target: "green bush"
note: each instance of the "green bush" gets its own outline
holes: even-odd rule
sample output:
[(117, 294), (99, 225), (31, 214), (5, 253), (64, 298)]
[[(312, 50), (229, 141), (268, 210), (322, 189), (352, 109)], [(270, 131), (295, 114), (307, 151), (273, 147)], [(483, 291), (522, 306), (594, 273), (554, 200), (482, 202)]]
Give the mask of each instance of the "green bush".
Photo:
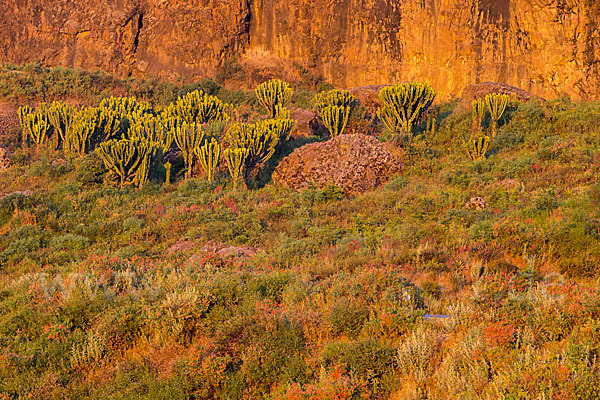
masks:
[(476, 241), (483, 241), (490, 242), (494, 237), (494, 230), (491, 221), (487, 220), (479, 220), (474, 223), (470, 228), (471, 234), (471, 238)]
[(422, 292), (424, 296), (429, 297), (436, 299), (440, 298), (442, 294), (442, 287), (438, 282), (429, 280), (423, 283)]
[(21, 193), (14, 193), (4, 196), (0, 200), (0, 225), (5, 225), (13, 216), (16, 209), (21, 210), (25, 208), (31, 201), (25, 194)]
[(86, 155), (82, 158), (77, 166), (75, 180), (81, 185), (85, 187), (95, 185), (102, 184), (107, 171), (102, 161), (95, 152), (93, 152)]
[(90, 242), (88, 238), (77, 235), (69, 234), (58, 236), (53, 237), (50, 241), (50, 245), (53, 249), (58, 251), (63, 250), (71, 251), (76, 250), (82, 250), (89, 246)]
[(331, 365), (340, 364), (345, 365), (356, 374), (367, 379), (372, 392), (377, 393), (388, 392), (396, 388), (397, 383), (394, 378), (396, 365), (395, 360), (395, 349), (382, 344), (375, 340), (371, 339), (367, 339), (356, 342), (335, 342), (326, 346), (320, 357), (321, 362), (326, 365)]
[(324, 187), (321, 192), (322, 192), (322, 196), (325, 201), (339, 200), (344, 198), (345, 196), (343, 189), (338, 186), (333, 184), (329, 184)]
[(256, 279), (254, 283), (255, 289), (260, 295), (260, 296), (271, 300), (275, 302), (281, 302), (284, 290), (290, 282), (291, 276), (286, 273), (276, 273), (268, 275)]
[(369, 309), (363, 306), (354, 305), (344, 300), (342, 300), (332, 308), (329, 314), (328, 319), (332, 327), (332, 331), (335, 335), (344, 334), (352, 338), (358, 336), (364, 324), (369, 317)]
[(554, 188), (551, 188), (537, 194), (533, 199), (534, 207), (539, 211), (552, 211), (558, 207), (558, 201), (556, 197), (555, 190)]

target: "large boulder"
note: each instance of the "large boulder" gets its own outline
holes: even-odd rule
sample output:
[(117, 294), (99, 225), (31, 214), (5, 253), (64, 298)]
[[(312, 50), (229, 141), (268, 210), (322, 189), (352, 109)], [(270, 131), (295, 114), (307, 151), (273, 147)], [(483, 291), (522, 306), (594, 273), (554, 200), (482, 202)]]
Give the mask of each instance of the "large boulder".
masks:
[(306, 187), (311, 183), (321, 188), (328, 184), (335, 184), (342, 188), (346, 194), (361, 193), (372, 189), (386, 182), (391, 174), (401, 171), (401, 157), (390, 147), (381, 143), (374, 137), (361, 134), (343, 134), (326, 142), (313, 143), (300, 147), (280, 162), (273, 174), (273, 180), (281, 185), (298, 190)]

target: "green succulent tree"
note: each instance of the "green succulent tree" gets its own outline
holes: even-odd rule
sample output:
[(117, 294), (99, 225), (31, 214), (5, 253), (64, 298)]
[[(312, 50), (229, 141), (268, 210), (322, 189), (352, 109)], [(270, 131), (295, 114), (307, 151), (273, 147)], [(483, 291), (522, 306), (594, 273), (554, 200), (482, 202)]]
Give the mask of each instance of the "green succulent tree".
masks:
[(331, 136), (335, 138), (339, 135), (344, 133), (348, 123), (350, 114), (350, 108), (341, 106), (328, 106), (321, 109), (320, 116), (326, 129), (330, 132)]
[(286, 82), (276, 79), (272, 79), (261, 84), (255, 89), (255, 93), (258, 100), (267, 110), (268, 114), (271, 118), (276, 118), (278, 110), (281, 114), (281, 108), (286, 108), (291, 100), (293, 93), (293, 91)]
[(164, 165), (165, 171), (166, 169), (166, 175), (165, 182), (168, 186), (170, 183), (171, 169), (172, 165), (170, 162), (166, 162)]
[(356, 99), (350, 92), (343, 90), (334, 89), (327, 91), (323, 91), (315, 95), (311, 102), (314, 108), (318, 113), (323, 108), (330, 106), (336, 106), (351, 107), (356, 103)]
[(120, 189), (133, 184), (140, 188), (147, 180), (152, 158), (157, 148), (146, 140), (135, 138), (133, 139), (122, 139), (118, 140), (114, 139), (101, 143), (96, 150), (99, 156), (108, 170), (118, 177)]
[(478, 135), (470, 138), (467, 147), (467, 151), (468, 155), (473, 161), (477, 161), (485, 158), (486, 153), (489, 147), (491, 141), (489, 136), (485, 135)]
[(29, 115), (33, 112), (30, 106), (23, 106), (18, 109), (19, 120), (21, 127), (21, 133), (22, 147), (25, 148), (27, 147), (31, 129), (29, 125), (31, 123)]
[(104, 141), (112, 139), (119, 139), (123, 137), (124, 132), (126, 132), (126, 128), (122, 127), (123, 114), (110, 108), (102, 107), (94, 108), (97, 114), (97, 119), (96, 126), (94, 130), (93, 136), (90, 140), (97, 144)]
[(344, 132), (347, 126), (356, 98), (347, 91), (334, 89), (333, 90), (320, 92), (312, 100), (313, 107), (318, 114), (327, 130), (329, 131), (332, 137), (336, 137)]
[(176, 103), (172, 103), (163, 110), (163, 116), (171, 128), (184, 123), (190, 124), (204, 124), (215, 121), (229, 121), (232, 106), (223, 102), (216, 97), (207, 94), (199, 90), (195, 90), (177, 99)]
[(110, 97), (102, 100), (98, 108), (100, 115), (98, 126), (95, 132), (94, 138), (92, 140), (97, 143), (114, 138), (120, 138), (125, 136), (130, 126), (140, 119), (147, 115), (153, 115), (153, 108), (150, 103), (143, 101), (139, 101), (133, 97), (114, 97)]
[(34, 110), (27, 106), (20, 107), (18, 111), (22, 133), (23, 146), (26, 147), (27, 145), (28, 138), (31, 138), (38, 148), (47, 142), (49, 137), (52, 133), (52, 126), (48, 118), (47, 107), (45, 103), (42, 103)]
[(77, 109), (62, 102), (58, 101), (53, 101), (47, 110), (48, 119), (53, 128), (54, 145), (57, 150), (60, 144), (60, 143), (65, 141), (66, 134), (73, 122)]
[(155, 158), (159, 150), (156, 144), (145, 140), (140, 140), (138, 144), (136, 144), (137, 148), (138, 156), (141, 160), (134, 177), (134, 184), (140, 189), (148, 180), (150, 169)]
[(255, 122), (255, 128), (265, 132), (273, 132), (278, 138), (280, 144), (288, 140), (295, 125), (295, 121), (290, 119), (267, 119)]
[(201, 126), (195, 123), (189, 124), (185, 122), (180, 126), (176, 126), (173, 132), (173, 137), (177, 147), (181, 150), (186, 168), (185, 178), (189, 178), (191, 177), (194, 158), (197, 149), (201, 146), (204, 136)]
[(419, 120), (431, 105), (436, 97), (436, 93), (430, 85), (426, 83), (406, 82), (383, 88), (378, 95), (382, 105), (378, 112), (378, 117), (384, 124), (387, 130), (395, 135), (402, 132), (410, 139), (412, 136), (412, 128)]
[(153, 108), (150, 103), (143, 101), (139, 101), (133, 97), (114, 97), (110, 97), (102, 100), (99, 106), (99, 108), (113, 111), (123, 117), (127, 116), (129, 114), (134, 114), (141, 115), (153, 112)]
[(147, 140), (158, 148), (164, 154), (170, 150), (173, 142), (173, 136), (160, 116), (155, 116), (151, 114), (147, 114), (133, 121), (128, 130), (127, 136), (130, 138), (138, 138)]
[(429, 136), (431, 137), (435, 136), (436, 126), (437, 120), (436, 115), (438, 114), (432, 113), (427, 113), (426, 131)]
[(229, 128), (225, 135), (225, 142), (233, 149), (239, 148), (242, 149), (247, 149), (248, 152), (244, 162), (245, 166), (244, 171), (244, 179), (247, 186), (249, 182), (249, 175), (254, 168), (260, 163), (264, 163), (274, 154), (276, 147), (279, 142), (279, 135), (274, 131), (269, 129), (268, 125), (264, 123), (248, 124), (240, 123), (236, 123)]
[(479, 98), (480, 99), (475, 99), (472, 103), (472, 136), (480, 135), (482, 131), (482, 124), (483, 118), (485, 114), (485, 103), (483, 99)]
[(499, 120), (502, 116), (508, 104), (509, 96), (506, 94), (495, 93), (486, 95), (485, 99), (485, 103), (487, 106), (490, 113), (491, 123), (492, 137), (495, 137), (497, 130), (497, 124)]
[(214, 172), (218, 166), (219, 161), (221, 153), (221, 147), (217, 141), (212, 137), (210, 141), (205, 141), (204, 145), (194, 149), (194, 151), (199, 160), (201, 166), (207, 174), (207, 181), (213, 181)]
[(249, 153), (248, 149), (242, 148), (226, 148), (223, 153), (227, 163), (228, 169), (233, 181), (233, 186), (234, 190), (237, 190), (240, 181), (244, 182), (242, 178), (244, 175), (245, 165), (245, 161), (247, 158)]
[(276, 104), (274, 108), (274, 114), (275, 112), (274, 118), (277, 119), (291, 119), (291, 112), (285, 107), (279, 104)]
[(85, 108), (74, 113), (72, 121), (65, 132), (65, 138), (63, 142), (63, 149), (67, 158), (71, 157), (72, 155), (76, 154), (82, 157), (86, 151), (91, 149), (91, 137), (98, 128), (98, 124), (100, 117), (100, 111), (96, 108)]

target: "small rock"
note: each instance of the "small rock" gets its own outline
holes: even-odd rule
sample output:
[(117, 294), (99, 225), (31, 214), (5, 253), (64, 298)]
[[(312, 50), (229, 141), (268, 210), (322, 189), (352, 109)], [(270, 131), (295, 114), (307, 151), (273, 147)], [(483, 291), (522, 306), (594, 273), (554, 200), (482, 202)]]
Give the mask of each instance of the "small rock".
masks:
[(211, 240), (202, 247), (201, 252), (209, 253), (214, 254), (221, 256), (234, 256), (242, 258), (249, 258), (253, 256), (257, 253), (259, 249), (249, 246), (229, 246), (221, 242), (215, 240)]
[(201, 249), (200, 251), (206, 253), (211, 253), (216, 254), (221, 250), (227, 247), (228, 246), (223, 243), (215, 240), (211, 240), (205, 244)]
[(216, 254), (220, 256), (234, 256), (240, 258), (250, 258), (257, 254), (258, 249), (250, 246), (229, 246), (218, 251)]
[(507, 178), (507, 179), (502, 180), (495, 182), (490, 186), (493, 188), (502, 187), (507, 189), (511, 189), (518, 188), (523, 191), (524, 186), (522, 182), (516, 179)]
[(172, 254), (184, 252), (192, 249), (195, 247), (194, 243), (190, 242), (191, 241), (183, 240), (185, 241), (180, 241), (175, 244), (168, 249), (167, 250), (167, 254)]
[(29, 197), (34, 193), (30, 190), (25, 190), (23, 191), (17, 191), (5, 194), (0, 195), (0, 200), (13, 195), (21, 195), (25, 197)]
[(10, 161), (10, 151), (4, 147), (0, 147), (0, 169), (5, 169), (9, 168), (11, 164)]
[(472, 210), (482, 210), (487, 208), (487, 204), (485, 200), (481, 197), (472, 197), (465, 205), (465, 208)]

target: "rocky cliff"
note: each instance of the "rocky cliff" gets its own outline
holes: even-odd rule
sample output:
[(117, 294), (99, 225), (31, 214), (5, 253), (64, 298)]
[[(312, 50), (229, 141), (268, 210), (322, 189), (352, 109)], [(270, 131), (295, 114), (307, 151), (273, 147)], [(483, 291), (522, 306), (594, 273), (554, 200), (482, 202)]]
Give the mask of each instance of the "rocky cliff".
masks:
[(20, 63), (38, 61), (48, 65), (64, 65), (91, 69), (99, 68), (123, 75), (156, 75), (170, 79), (215, 76), (220, 69), (246, 57), (276, 58), (321, 74), (336, 85), (347, 87), (414, 79), (428, 81), (445, 97), (458, 93), (468, 84), (483, 81), (499, 81), (521, 87), (543, 97), (554, 97), (563, 93), (579, 98), (600, 98), (600, 6), (597, 0), (185, 0), (1, 0), (0, 5), (0, 61)]

